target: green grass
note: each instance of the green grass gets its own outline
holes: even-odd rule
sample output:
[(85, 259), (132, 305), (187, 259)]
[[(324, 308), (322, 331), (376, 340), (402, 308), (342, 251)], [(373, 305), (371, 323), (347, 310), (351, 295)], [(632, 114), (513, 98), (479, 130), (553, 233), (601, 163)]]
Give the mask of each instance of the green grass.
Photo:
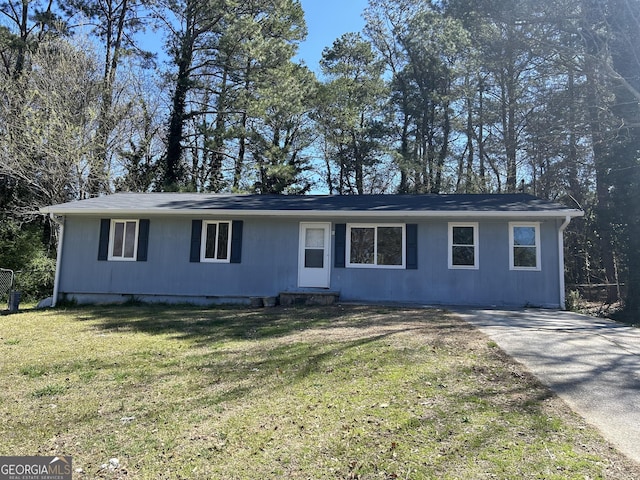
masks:
[[(640, 478), (640, 468), (610, 447), (597, 433), (484, 336), (454, 316), (441, 311), (348, 306), (262, 309), (139, 306), (100, 307), (24, 313), (0, 318), (0, 372), (4, 386), (0, 391), (0, 455), (73, 455), (74, 468), (82, 468), (73, 478), (214, 479), (396, 479), (533, 479)], [(121, 462), (117, 469), (102, 468), (113, 456)]]

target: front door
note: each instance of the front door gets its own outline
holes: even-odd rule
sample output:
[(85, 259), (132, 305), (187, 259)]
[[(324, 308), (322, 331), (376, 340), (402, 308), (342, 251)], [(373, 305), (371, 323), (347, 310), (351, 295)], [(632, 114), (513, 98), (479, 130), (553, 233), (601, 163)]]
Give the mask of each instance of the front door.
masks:
[(309, 223), (300, 223), (299, 258), (299, 262), (298, 287), (305, 287), (329, 288), (330, 284), (330, 253), (331, 249), (330, 242), (331, 223)]

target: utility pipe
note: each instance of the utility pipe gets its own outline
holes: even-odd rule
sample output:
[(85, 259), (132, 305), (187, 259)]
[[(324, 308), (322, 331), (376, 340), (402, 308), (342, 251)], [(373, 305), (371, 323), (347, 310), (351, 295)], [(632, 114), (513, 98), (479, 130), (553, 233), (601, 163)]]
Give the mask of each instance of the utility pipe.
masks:
[(558, 247), (559, 269), (560, 300), (560, 306), (562, 310), (566, 310), (565, 279), (564, 254), (564, 231), (570, 223), (571, 219), (571, 215), (566, 215), (564, 222), (560, 226), (558, 233)]
[(58, 217), (53, 213), (50, 213), (50, 217), (52, 221), (59, 225), (60, 229), (59, 234), (57, 250), (56, 267), (54, 281), (54, 287), (51, 307), (55, 307), (58, 299), (59, 289), (59, 284), (61, 264), (62, 254), (62, 249), (64, 238), (64, 228), (65, 218), (64, 216)]

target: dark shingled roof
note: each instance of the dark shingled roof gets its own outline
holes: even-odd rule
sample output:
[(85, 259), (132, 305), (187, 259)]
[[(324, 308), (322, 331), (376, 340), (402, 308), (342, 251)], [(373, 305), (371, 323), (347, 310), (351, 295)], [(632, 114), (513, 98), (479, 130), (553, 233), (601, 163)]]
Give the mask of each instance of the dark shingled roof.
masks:
[(350, 213), (385, 214), (443, 214), (450, 213), (460, 215), (466, 212), (472, 215), (476, 213), (529, 214), (554, 216), (580, 216), (582, 211), (525, 194), (478, 194), (374, 195), (308, 195), (303, 196), (267, 195), (202, 194), (194, 193), (117, 193), (110, 195), (46, 207), (40, 210), (44, 213), (65, 214), (183, 214), (195, 214), (209, 211), (245, 214), (292, 214), (296, 212), (331, 213), (345, 215)]

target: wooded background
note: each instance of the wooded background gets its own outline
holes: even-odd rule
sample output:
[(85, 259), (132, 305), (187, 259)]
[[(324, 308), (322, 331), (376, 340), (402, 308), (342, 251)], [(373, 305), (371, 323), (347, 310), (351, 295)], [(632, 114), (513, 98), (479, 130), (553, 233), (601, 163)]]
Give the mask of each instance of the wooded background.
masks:
[(56, 236), (50, 221), (36, 212), (39, 207), (118, 191), (250, 192), (263, 194), (468, 193), (522, 191), (584, 209), (586, 217), (572, 221), (566, 235), (567, 285), (612, 284), (604, 301), (613, 302), (622, 297), (630, 318), (640, 315), (640, 13), (640, 0), (369, 0), (364, 31), (345, 34), (324, 50), (318, 74), (293, 58), (306, 33), (303, 8), (296, 0), (0, 0), (0, 266), (21, 270), (22, 289), (34, 296), (50, 294)]

